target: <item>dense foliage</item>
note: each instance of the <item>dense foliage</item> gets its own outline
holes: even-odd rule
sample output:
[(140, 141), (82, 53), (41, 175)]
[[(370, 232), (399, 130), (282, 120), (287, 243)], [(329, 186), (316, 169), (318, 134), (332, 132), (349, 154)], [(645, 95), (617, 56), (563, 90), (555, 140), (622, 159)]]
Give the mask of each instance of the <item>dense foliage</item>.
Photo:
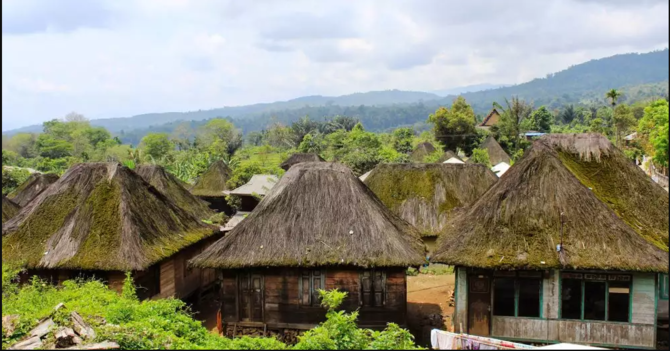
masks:
[(324, 306), (328, 309), (326, 321), (304, 334), (294, 346), (287, 345), (273, 338), (260, 338), (245, 337), (230, 339), (212, 333), (202, 326), (201, 322), (193, 319), (186, 304), (178, 299), (162, 299), (138, 302), (132, 280), (128, 277), (120, 295), (106, 287), (102, 282), (95, 280), (87, 281), (77, 280), (65, 281), (60, 289), (36, 279), (19, 288), (14, 280), (18, 271), (3, 264), (2, 268), (3, 316), (18, 315), (14, 332), (8, 334), (3, 328), (2, 339), (3, 349), (24, 338), (30, 330), (36, 326), (38, 321), (52, 314), (53, 308), (61, 302), (66, 306), (52, 317), (58, 325), (69, 325), (68, 313), (75, 310), (95, 329), (97, 336), (92, 342), (107, 340), (117, 342), (122, 349), (203, 349), (236, 350), (269, 350), (298, 349), (303, 350), (352, 349), (389, 349), (417, 349), (409, 332), (392, 323), (383, 331), (360, 329), (356, 326), (357, 312), (349, 313), (337, 310), (347, 293), (336, 291), (320, 291)]

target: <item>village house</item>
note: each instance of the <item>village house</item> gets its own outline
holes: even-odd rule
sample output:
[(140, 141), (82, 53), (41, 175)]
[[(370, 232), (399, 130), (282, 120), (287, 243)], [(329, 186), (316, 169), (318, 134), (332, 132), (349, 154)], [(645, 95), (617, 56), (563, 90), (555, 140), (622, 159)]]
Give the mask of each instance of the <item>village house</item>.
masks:
[(324, 162), (325, 160), (315, 153), (294, 153), (286, 160), (280, 164), (280, 168), (286, 171), (295, 164), (303, 162)]
[(273, 175), (259, 175), (253, 175), (251, 179), (245, 184), (235, 189), (229, 191), (225, 191), (224, 194), (239, 197), (239, 207), (233, 216), (226, 224), (223, 230), (228, 231), (238, 224), (250, 214), (256, 207), (269, 190), (272, 189), (279, 180), (277, 176)]
[(226, 183), (232, 175), (232, 170), (221, 160), (217, 160), (211, 164), (207, 170), (196, 180), (196, 182), (189, 190), (192, 194), (209, 203), (209, 207), (216, 212), (222, 212), (228, 215), (232, 215), (234, 211), (226, 200), (224, 191), (229, 189)]
[(656, 348), (657, 307), (659, 302), (659, 273), (668, 273), (668, 197), (666, 192), (647, 177), (601, 134), (559, 134), (542, 136), (509, 171), (466, 211), (447, 223), (431, 261), (456, 266), (455, 311), (453, 322), (456, 331), (522, 342), (549, 343), (565, 342), (619, 348)]
[(59, 179), (58, 175), (51, 173), (34, 173), (29, 176), (29, 178), (21, 184), (14, 190), (7, 195), (8, 198), (21, 207), (25, 206), (47, 188)]
[(491, 126), (495, 125), (499, 122), (500, 118), (500, 114), (498, 112), (494, 107), (489, 113), (483, 120), (483, 121), (475, 127), (486, 130), (489, 130)]
[(389, 211), (361, 181), (346, 166), (336, 163), (310, 162), (294, 165), (267, 194), (254, 211), (225, 236), (191, 261), (193, 267), (218, 269), (220, 273), (221, 315), (225, 330), (237, 330), (242, 327), (308, 329), (325, 320), (325, 310), (320, 304), (318, 289), (337, 289), (349, 293), (342, 306), (347, 311), (359, 310), (358, 322), (361, 327), (382, 328), (389, 322), (406, 325), (406, 268), (425, 264), (425, 249), (415, 228)]
[(464, 163), (463, 161), (457, 154), (450, 150), (447, 150), (440, 158), (437, 162), (438, 163)]
[(58, 180), (3, 225), (2, 232), (2, 262), (24, 265), (27, 271), (22, 278), (24, 282), (31, 276), (36, 275), (57, 284), (76, 277), (95, 277), (107, 282), (111, 288), (120, 291), (127, 271), (131, 271), (141, 299), (173, 296), (183, 299), (214, 281), (213, 271), (188, 268), (185, 262), (222, 235), (216, 227), (203, 223), (201, 219), (183, 209), (168, 196), (162, 194), (133, 171), (117, 163), (83, 163), (74, 165)]
[(417, 228), (421, 234), (423, 240), (429, 252), (433, 250), (438, 236), (455, 211), (465, 207), (476, 200), (492, 186), (498, 179), (495, 174), (484, 165), (474, 164), (411, 164), (379, 164), (366, 179), (365, 183), (385, 205), (390, 210)]
[(502, 162), (509, 164), (511, 164), (511, 158), (504, 150), (496, 140), (492, 136), (488, 136), (480, 145), (479, 148), (487, 151), (489, 156), (490, 163), (493, 165), (496, 165)]
[(412, 152), (409, 157), (412, 162), (422, 163), (425, 157), (433, 153), (436, 149), (431, 143), (427, 142), (422, 142), (416, 146)]

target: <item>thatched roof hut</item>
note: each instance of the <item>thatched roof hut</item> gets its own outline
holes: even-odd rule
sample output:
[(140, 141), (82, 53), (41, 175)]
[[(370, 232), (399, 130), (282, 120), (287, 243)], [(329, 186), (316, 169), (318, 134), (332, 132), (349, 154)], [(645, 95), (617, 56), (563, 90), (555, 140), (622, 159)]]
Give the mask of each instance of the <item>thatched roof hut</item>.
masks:
[(209, 218), (213, 213), (208, 206), (208, 203), (192, 194), (184, 187), (186, 184), (160, 166), (156, 165), (139, 165), (133, 170), (147, 182), (179, 206), (188, 211), (198, 218), (205, 219)]
[(447, 150), (440, 158), (436, 163), (443, 163), (448, 160), (452, 159), (456, 159), (460, 161), (463, 161), (456, 153), (450, 150)]
[(360, 267), (405, 267), (424, 263), (424, 248), (417, 230), (406, 222), (389, 211), (363, 183), (345, 166), (337, 163), (309, 162), (293, 166), (270, 191), (251, 214), (228, 234), (191, 261), (194, 266), (219, 268), (351, 266)]
[[(449, 221), (443, 234), (438, 241), (438, 247), (431, 261), (470, 267), (512, 269), (528, 268), (533, 269), (560, 268), (668, 272), (668, 194), (651, 180), (604, 137), (598, 134), (545, 135), (534, 142), (530, 150), (488, 191), (466, 211)], [(557, 245), (561, 243), (561, 222), (563, 222), (563, 250), (558, 254)]]
[(241, 196), (251, 196), (253, 195), (264, 196), (276, 185), (279, 180), (277, 176), (271, 175), (258, 174), (253, 176), (248, 182), (241, 186), (235, 189), (224, 192), (227, 194)]
[(3, 195), (2, 198), (2, 223), (4, 223), (8, 220), (13, 217), (20, 211), (21, 207)]
[(420, 230), (422, 236), (437, 236), (442, 230), (453, 211), (468, 205), (476, 200), (498, 180), (495, 174), (485, 166), (477, 164), (379, 164), (367, 178), (365, 183), (389, 209)]
[(487, 150), (491, 164), (495, 165), (501, 162), (506, 162), (504, 163), (511, 164), (511, 160), (510, 156), (504, 151), (500, 145), (492, 136), (488, 136), (480, 145), (479, 148)]
[(286, 160), (280, 164), (280, 168), (286, 171), (292, 166), (298, 163), (307, 162), (325, 162), (325, 160), (316, 153), (295, 153)]
[(32, 173), (25, 182), (20, 185), (13, 191), (8, 194), (7, 197), (19, 206), (24, 207), (48, 187), (59, 179), (58, 175), (51, 173)]
[(434, 146), (431, 143), (427, 142), (423, 142), (419, 144), (415, 147), (415, 148), (410, 155), (410, 160), (414, 162), (423, 162), (424, 157), (432, 153), (436, 150)]
[(117, 163), (85, 163), (74, 165), (55, 183), (43, 192), (15, 216), (4, 224), (2, 230), (2, 261), (23, 262), (30, 268), (73, 269), (116, 271), (142, 270), (188, 246), (215, 234), (217, 228), (204, 223), (151, 186), (133, 171)]
[(211, 164), (209, 168), (199, 177), (195, 184), (190, 190), (193, 195), (205, 197), (224, 197), (223, 191), (228, 189), (226, 184), (232, 175), (232, 171), (221, 159)]

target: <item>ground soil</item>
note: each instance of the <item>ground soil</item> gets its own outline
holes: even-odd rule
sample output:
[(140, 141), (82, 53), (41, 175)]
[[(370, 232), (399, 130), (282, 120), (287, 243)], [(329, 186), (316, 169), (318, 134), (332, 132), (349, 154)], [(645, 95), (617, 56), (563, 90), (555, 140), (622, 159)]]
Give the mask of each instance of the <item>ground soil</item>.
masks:
[[(408, 313), (408, 328), (415, 337), (415, 341), (422, 346), (430, 346), (430, 330), (435, 328), (442, 329), (448, 329), (451, 325), (451, 318), (454, 307), (449, 306), (449, 293), (454, 290), (454, 274), (436, 275), (420, 274), (416, 276), (407, 276), (407, 284), (408, 292), (407, 297), (408, 303), (407, 307)], [(433, 315), (440, 315), (443, 321), (443, 325), (436, 325), (435, 318), (429, 319)]]

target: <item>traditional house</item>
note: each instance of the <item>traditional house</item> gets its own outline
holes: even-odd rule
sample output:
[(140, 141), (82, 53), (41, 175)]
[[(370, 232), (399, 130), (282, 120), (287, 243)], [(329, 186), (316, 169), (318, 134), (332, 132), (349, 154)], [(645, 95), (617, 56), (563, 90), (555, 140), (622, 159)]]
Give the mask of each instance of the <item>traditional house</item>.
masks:
[(418, 229), (429, 251), (434, 249), (438, 234), (442, 232), (445, 224), (455, 211), (468, 205), (476, 200), (490, 188), (498, 179), (493, 172), (483, 165), (475, 164), (379, 164), (365, 180), (365, 184), (370, 188), (386, 207)]
[(210, 217), (214, 212), (208, 207), (208, 203), (189, 192), (185, 187), (189, 185), (168, 172), (163, 167), (156, 165), (138, 165), (133, 170), (144, 179), (148, 183), (156, 188), (160, 192), (174, 202), (180, 207), (188, 211), (196, 217), (205, 219)]
[(500, 118), (500, 114), (498, 112), (494, 107), (479, 125), (477, 125), (477, 128), (488, 130), (491, 126), (495, 125), (499, 122)]
[(218, 212), (223, 212), (230, 216), (233, 212), (233, 210), (225, 199), (224, 191), (229, 189), (226, 184), (232, 175), (232, 171), (221, 159), (211, 164), (207, 170), (198, 178), (195, 184), (190, 190), (191, 193), (196, 196), (209, 203), (210, 208)]
[(7, 197), (19, 206), (24, 207), (48, 187), (59, 179), (58, 175), (51, 173), (32, 173), (28, 179), (7, 195)]
[(420, 163), (424, 162), (424, 158), (432, 153), (436, 150), (432, 144), (428, 142), (423, 142), (418, 144), (415, 148), (410, 155), (410, 160), (416, 163)]
[(249, 182), (233, 190), (223, 192), (227, 195), (232, 195), (239, 198), (239, 207), (236, 212), (226, 224), (224, 228), (225, 231), (229, 231), (235, 226), (249, 215), (259, 203), (269, 190), (273, 188), (279, 179), (273, 175), (253, 175)]
[(124, 272), (130, 271), (138, 287), (138, 295), (143, 298), (175, 296), (182, 299), (214, 280), (213, 270), (191, 269), (185, 262), (222, 235), (216, 227), (206, 224), (150, 185), (134, 172), (118, 163), (84, 163), (74, 165), (59, 179), (2, 226), (2, 261), (24, 264), (28, 270), (24, 278), (35, 274), (56, 284), (77, 276), (94, 276), (107, 282), (113, 289), (120, 290), (123, 284)]
[(511, 159), (509, 155), (504, 151), (500, 145), (492, 136), (488, 136), (480, 145), (479, 148), (482, 149), (487, 150), (491, 164), (494, 165), (498, 164), (502, 162), (509, 164), (511, 163)]
[(294, 165), (270, 191), (254, 211), (228, 234), (191, 261), (194, 267), (220, 269), (221, 312), (222, 320), (231, 328), (242, 327), (308, 329), (325, 320), (325, 309), (320, 306), (319, 289), (337, 289), (349, 293), (342, 306), (347, 311), (359, 310), (359, 326), (384, 328), (389, 321), (405, 326), (406, 310), (406, 267), (425, 264), (424, 248), (416, 229), (386, 209), (370, 190), (345, 166), (337, 163), (311, 162)]
[(456, 331), (504, 339), (544, 343), (569, 342), (613, 347), (656, 348), (656, 311), (659, 295), (657, 272), (668, 273), (668, 194), (647, 177), (601, 134), (560, 134), (541, 137), (512, 168), (475, 203), (447, 224), (431, 261), (456, 266), (455, 313), (453, 320)]
[(286, 171), (292, 166), (298, 163), (305, 162), (324, 162), (325, 160), (315, 153), (295, 153), (292, 155), (280, 165), (280, 169), (281, 168)]
[[(464, 163), (462, 159), (454, 152), (450, 150), (447, 150), (440, 158), (436, 163)], [(461, 162), (456, 162), (456, 161), (460, 161)]]
[(2, 197), (2, 222), (3, 224), (8, 220), (16, 215), (19, 211), (21, 207), (9, 199), (4, 195)]

